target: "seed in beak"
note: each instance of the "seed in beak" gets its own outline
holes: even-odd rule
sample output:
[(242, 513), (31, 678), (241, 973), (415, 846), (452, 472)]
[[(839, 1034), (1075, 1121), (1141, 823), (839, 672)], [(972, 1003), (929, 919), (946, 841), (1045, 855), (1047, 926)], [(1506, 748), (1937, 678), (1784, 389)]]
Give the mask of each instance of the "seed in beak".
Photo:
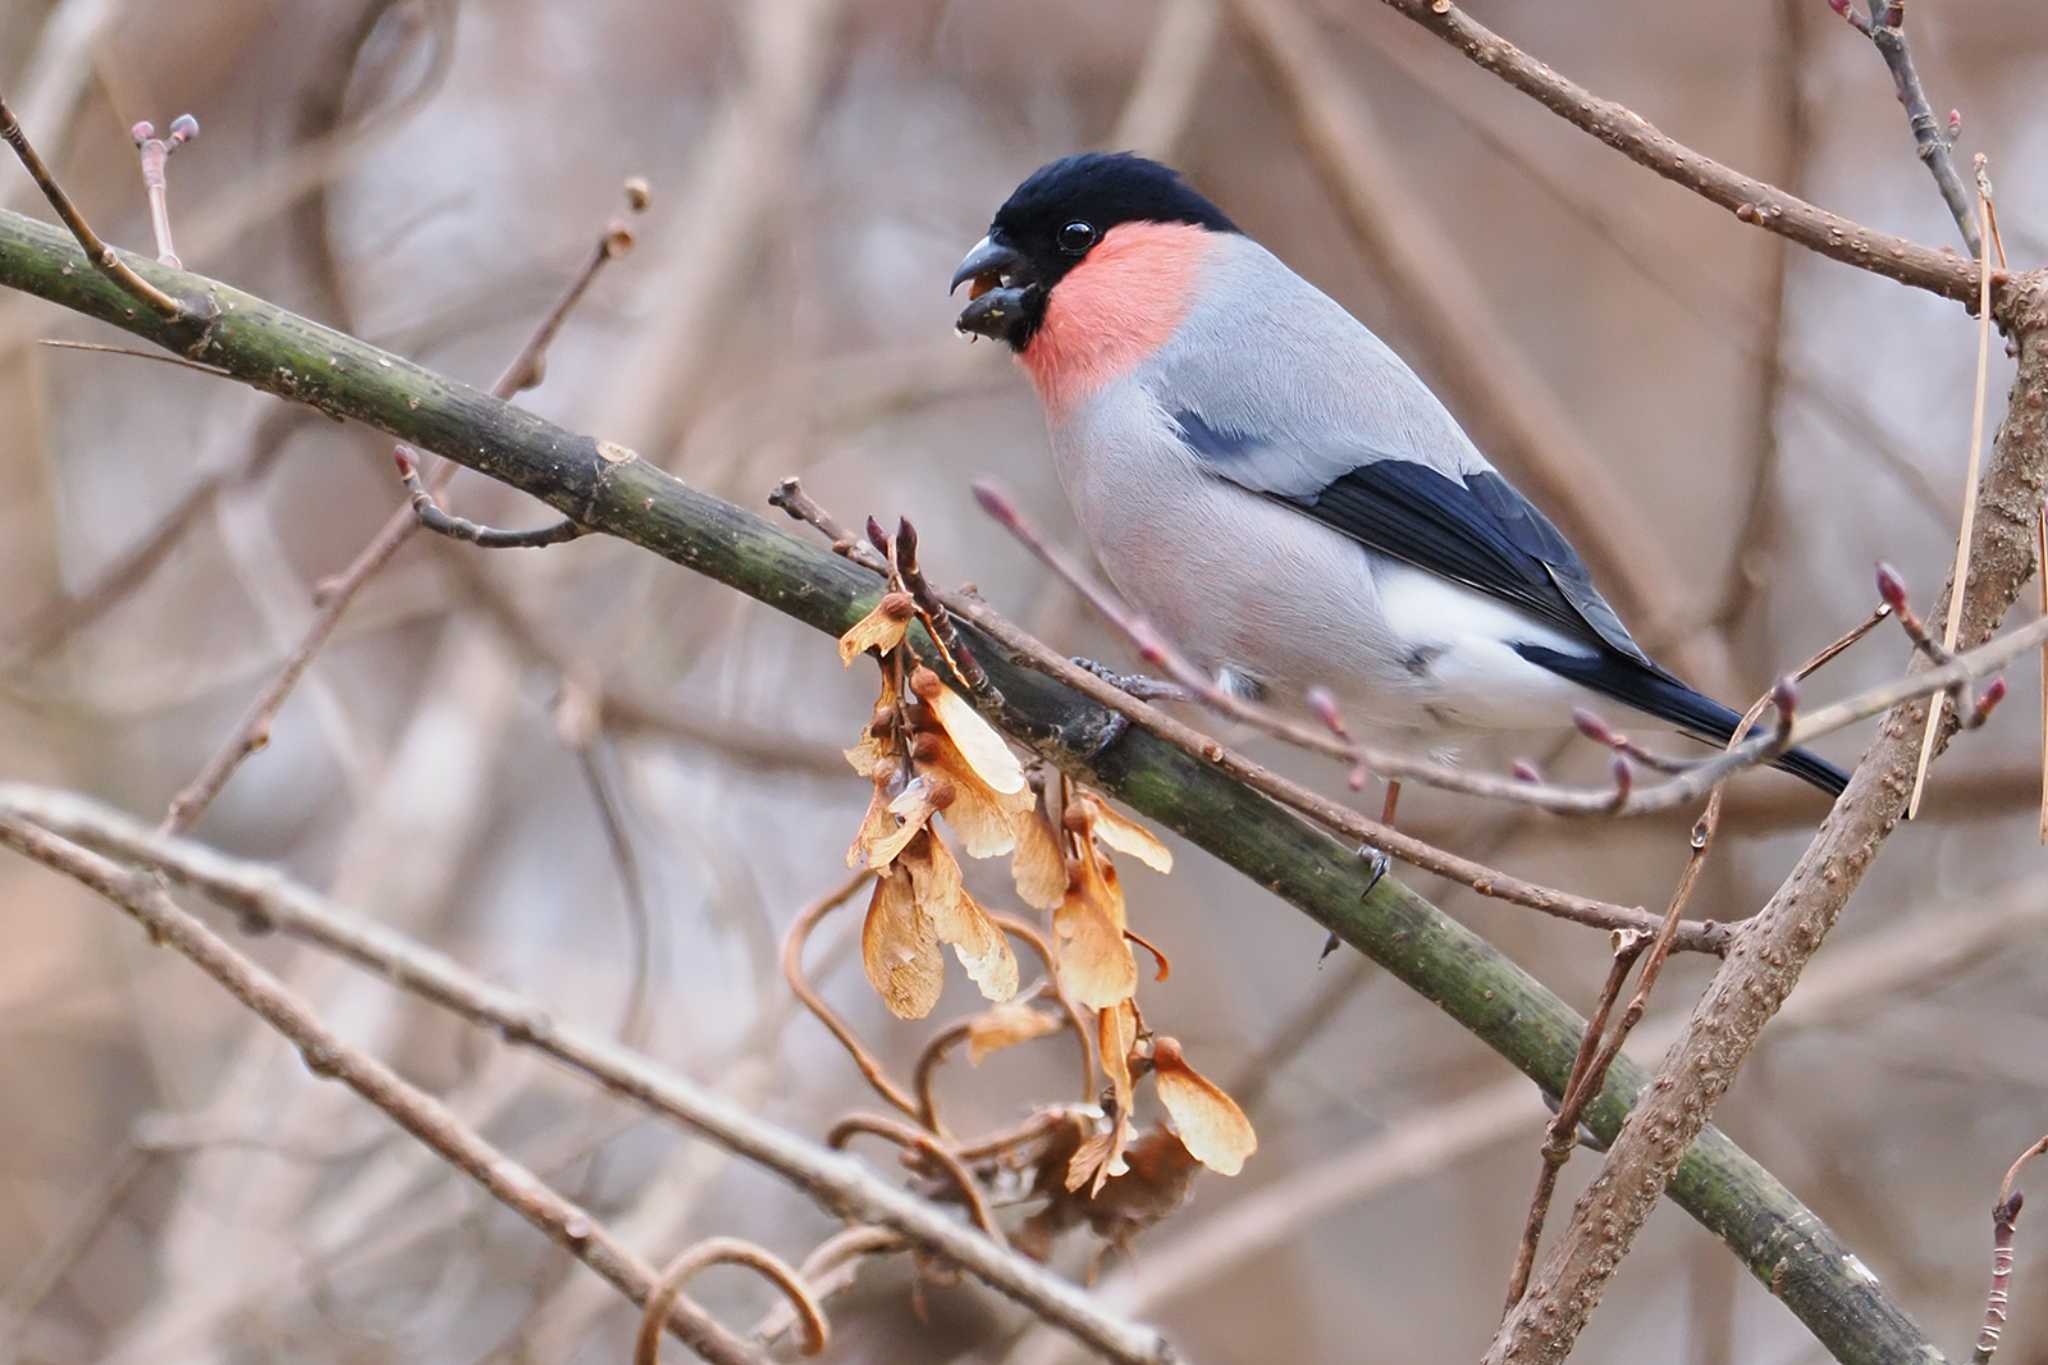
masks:
[(969, 302), (973, 301), (1001, 284), (1001, 278), (998, 272), (990, 271), (975, 275), (969, 283)]

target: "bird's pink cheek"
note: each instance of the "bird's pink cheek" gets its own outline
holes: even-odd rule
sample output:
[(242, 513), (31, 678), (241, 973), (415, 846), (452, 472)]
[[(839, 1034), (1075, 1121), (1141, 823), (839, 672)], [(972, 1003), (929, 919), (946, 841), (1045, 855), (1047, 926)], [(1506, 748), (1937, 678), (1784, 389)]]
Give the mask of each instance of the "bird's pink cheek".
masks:
[(1182, 224), (1132, 223), (1115, 227), (1052, 289), (1040, 327), (1019, 358), (1049, 411), (1060, 413), (1135, 369), (1163, 346), (1185, 318), (1213, 240), (1203, 228)]

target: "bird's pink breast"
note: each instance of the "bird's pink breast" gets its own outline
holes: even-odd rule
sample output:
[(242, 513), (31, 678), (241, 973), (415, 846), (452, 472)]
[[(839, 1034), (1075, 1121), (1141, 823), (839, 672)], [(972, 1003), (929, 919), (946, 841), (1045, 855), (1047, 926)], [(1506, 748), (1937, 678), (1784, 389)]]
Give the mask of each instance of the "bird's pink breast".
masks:
[(1140, 365), (1165, 343), (1187, 314), (1214, 239), (1205, 229), (1189, 224), (1125, 223), (1108, 231), (1083, 261), (1061, 278), (1049, 295), (1041, 325), (1019, 358), (1049, 411), (1057, 415)]

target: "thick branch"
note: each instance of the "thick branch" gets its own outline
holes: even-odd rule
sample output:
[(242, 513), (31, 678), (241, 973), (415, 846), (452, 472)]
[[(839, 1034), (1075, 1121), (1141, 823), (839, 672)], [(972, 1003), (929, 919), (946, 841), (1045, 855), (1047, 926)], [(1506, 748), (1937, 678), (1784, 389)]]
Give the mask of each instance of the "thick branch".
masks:
[[(1745, 927), (1666, 1058), (1647, 1098), (1620, 1135), (1524, 1300), (1502, 1326), (1487, 1361), (1562, 1362), (1638, 1230), (1768, 1021), (1791, 990), (1900, 819), (1915, 770), (1927, 707), (1917, 703), (1893, 709), (1829, 819), (1778, 892)], [(1989, 637), (2034, 572), (2034, 519), (2048, 475), (2048, 289), (2048, 276), (2037, 272), (2014, 280), (2012, 312), (2021, 355), (2006, 417), (1979, 495), (1969, 584), (1948, 590), (1964, 594), (1959, 639), (1970, 644)], [(1940, 733), (1944, 741), (1957, 726), (1952, 714)]]
[[(852, 625), (879, 597), (879, 583), (865, 571), (783, 533), (733, 505), (683, 484), (625, 450), (583, 436), (239, 291), (137, 261), (138, 271), (214, 294), (227, 315), (204, 347), (205, 357), (245, 382), (362, 421), (536, 495), (592, 529), (627, 539), (835, 635)], [(1110, 713), (1022, 669), (991, 642), (977, 652), (1006, 701), (995, 717), (1011, 733), (1073, 772), (1176, 830), (1290, 902), (1416, 989), (1554, 1094), (1564, 1084), (1584, 1023), (1565, 1003), (1478, 937), (1389, 876), (1365, 895), (1370, 873), (1353, 854), (1224, 774), (1135, 728), (1108, 746)], [(1697, 1145), (1671, 1188), (1674, 1198), (1720, 1235), (1751, 1267), (1785, 1266), (1776, 1279), (1781, 1296), (1841, 1361), (1874, 1361), (1909, 1355), (1926, 1338), (1872, 1282), (1849, 1272), (1850, 1251), (1766, 1172), (1718, 1135)], [(128, 315), (124, 294), (89, 270), (61, 233), (18, 215), (0, 214), (0, 284), (22, 289), (161, 343), (169, 330), (150, 317)], [(1617, 1076), (1589, 1112), (1589, 1121), (1612, 1132), (1633, 1093)]]
[(1978, 285), (1973, 261), (1863, 226), (1720, 163), (1671, 138), (1627, 107), (1593, 94), (1511, 44), (1445, 0), (1383, 0), (1389, 6), (1456, 47), (1471, 60), (1643, 166), (1733, 212), (1739, 220), (1783, 236), (1822, 255), (1964, 303), (1974, 303)]

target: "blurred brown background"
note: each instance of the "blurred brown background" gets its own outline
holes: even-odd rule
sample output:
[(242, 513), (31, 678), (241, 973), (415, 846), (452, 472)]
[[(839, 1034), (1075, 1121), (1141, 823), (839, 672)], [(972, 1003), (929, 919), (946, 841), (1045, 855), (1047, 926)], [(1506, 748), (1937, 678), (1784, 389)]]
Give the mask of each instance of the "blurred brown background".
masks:
[[(954, 339), (944, 280), (1014, 182), (1051, 155), (1128, 139), (1181, 165), (1240, 222), (1406, 352), (1449, 394), (1471, 377), (1349, 234), (1285, 104), (1208, 1), (812, 0), (701, 3), (13, 0), (0, 11), (0, 75), (25, 124), (105, 236), (141, 248), (149, 235), (128, 125), (193, 111), (205, 135), (171, 162), (171, 200), (185, 264), (479, 383), (494, 374), (583, 257), (633, 173), (654, 184), (637, 251), (603, 275), (525, 402), (752, 507), (793, 471), (843, 518), (913, 516), (935, 577), (965, 580), (1070, 652), (1129, 660), (972, 507), (969, 480), (996, 472), (1044, 524), (1066, 526), (1033, 401), (999, 351)], [(872, 697), (815, 635), (631, 548), (595, 540), (518, 555), (415, 542), (364, 594), (198, 836), (267, 860), (594, 1024), (620, 1019), (641, 963), (650, 1051), (815, 1134), (864, 1093), (814, 1020), (791, 1014), (773, 947), (797, 907), (834, 885), (866, 792), (838, 760)], [(1737, 702), (1867, 613), (1880, 556), (1930, 600), (1954, 552), (1976, 331), (1957, 307), (1805, 254), (1777, 242), (1627, 163), (1369, 0), (1319, 0), (1320, 47), (1371, 113), (1431, 252), (1464, 265), (1619, 491), (1600, 508), (1663, 548), (1685, 600), (1659, 602), (1661, 639)], [(635, 1316), (609, 1289), (330, 1085), (194, 973), (78, 889), (9, 855), (0, 882), (0, 1357), (29, 1361), (621, 1361)], [(1201, 1361), (1472, 1359), (1487, 1341), (1538, 1159), (1537, 1093), (1423, 1001), (1345, 956), (1317, 966), (1321, 930), (1196, 851), (1169, 880), (1131, 872), (1132, 920), (1175, 955), (1145, 1008), (1250, 1103), (1264, 1146), (1240, 1179), (1200, 1178), (1194, 1203), (1139, 1243), (1142, 1305)], [(76, 787), (153, 818), (207, 757), (310, 618), (313, 585), (342, 567), (398, 503), (385, 441), (168, 365), (39, 347), (37, 338), (116, 339), (37, 301), (0, 298), (0, 775)], [(1972, 918), (2040, 903), (2032, 665), (1988, 730), (1960, 742), (1802, 988), (1832, 996), (1773, 1030), (1718, 1118), (1848, 1240), (1912, 1313), (1959, 1354), (1980, 1317), (1996, 1181), (2048, 1114), (2040, 918), (1947, 971), (1886, 970), (1883, 950), (1916, 915)], [(1879, 57), (1819, 0), (1681, 6), (1479, 0), (1477, 17), (1694, 146), (1873, 225), (1939, 244), (1957, 235), (1911, 145)], [(831, 1224), (780, 1184), (333, 964), (258, 943), (335, 1021), (594, 1207), (652, 1259), (711, 1232), (740, 1231), (795, 1257)], [(1960, 156), (1988, 152), (2016, 265), (2041, 259), (2048, 28), (2029, 0), (1913, 7), (1908, 26), (1934, 104), (1963, 110)], [(1714, 1240), (1667, 1203), (1613, 1286), (1578, 1360), (1806, 1363), (1825, 1355)], [(1460, 851), (1615, 901), (1660, 903), (1685, 856), (1681, 822), (1569, 826), (1415, 792), (1403, 819)], [(922, 1326), (894, 1266), (834, 1310), (839, 1360), (1003, 1359), (1022, 1324), (974, 1286), (935, 1288)], [(1720, 919), (1757, 908), (1820, 813), (1784, 778), (1745, 780), (1699, 906)], [(597, 808), (553, 717), (567, 682), (654, 699), (661, 713), (598, 744), (655, 912), (639, 946)], [(1584, 1008), (1606, 965), (1599, 936), (1441, 887), (1443, 901)], [(39, 607), (94, 583), (208, 475), (222, 483), (149, 577), (83, 627), (41, 630)], [(1067, 1053), (1048, 1046), (949, 1079), (963, 1127), (1004, 1121), (1067, 1084)], [(889, 1021), (843, 946), (814, 952), (826, 990), (886, 1056), (907, 1062), (925, 1032)], [(2048, 1361), (2048, 1258), (2022, 1250), (2004, 1362)], [(1808, 687), (1828, 698), (1895, 673), (1903, 642), (1879, 634)], [(1216, 1219), (1285, 1178), (1311, 1182), (1254, 1244)], [(464, 474), (453, 507), (501, 525), (540, 520), (517, 496)], [(1414, 1140), (1410, 1163), (1361, 1191), (1342, 1163), (1393, 1133)], [(712, 1276), (693, 1293), (743, 1327), (767, 1300), (754, 1282)], [(478, 602), (477, 572), (548, 629), (538, 653)], [(1645, 1031), (1688, 1004), (1706, 966), (1680, 960)], [(10, 160), (0, 201), (48, 213)], [(940, 1019), (970, 1004), (957, 974)], [(1993, 353), (1993, 413), (2011, 368)]]

